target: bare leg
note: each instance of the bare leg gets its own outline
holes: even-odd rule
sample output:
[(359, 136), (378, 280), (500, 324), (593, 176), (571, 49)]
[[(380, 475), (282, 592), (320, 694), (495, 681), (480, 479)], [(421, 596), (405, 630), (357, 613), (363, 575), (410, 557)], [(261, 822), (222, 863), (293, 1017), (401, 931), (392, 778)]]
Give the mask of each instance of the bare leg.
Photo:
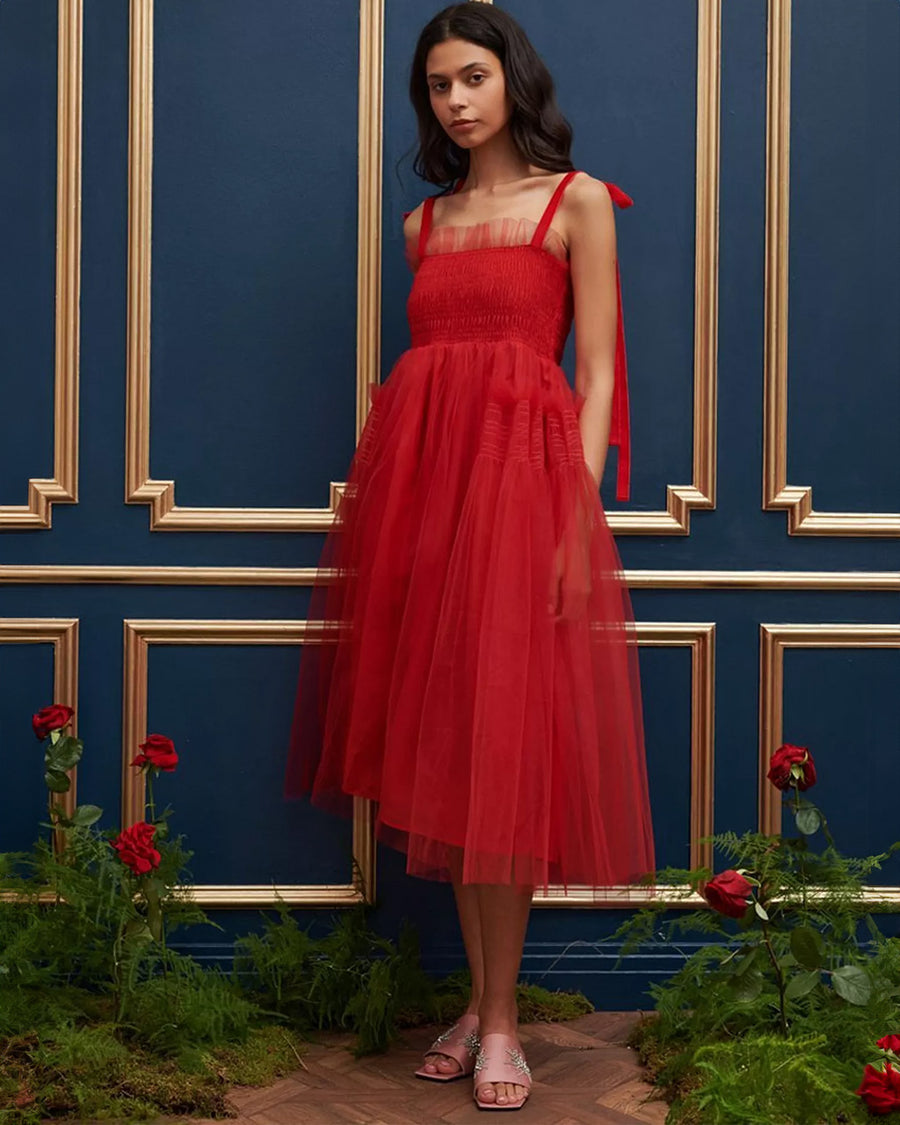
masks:
[[(479, 1012), (479, 1035), (500, 1032), (517, 1037), (518, 1012), (515, 995), (525, 935), (534, 888), (508, 885), (483, 885), (477, 885), (480, 914), (485, 986)], [(479, 1085), (477, 1092), (479, 1098), (486, 1102), (496, 1099), (498, 1105), (526, 1094), (526, 1087), (514, 1083), (496, 1082)]]
[[(451, 875), (462, 935), (472, 979), (471, 998), (465, 1012), (478, 1013), (484, 989), (484, 975), (480, 912), (476, 885), (461, 883), (461, 851), (451, 864)], [(425, 1056), (425, 1069), (444, 1074), (457, 1073), (461, 1068), (456, 1060), (440, 1053), (430, 1053)]]

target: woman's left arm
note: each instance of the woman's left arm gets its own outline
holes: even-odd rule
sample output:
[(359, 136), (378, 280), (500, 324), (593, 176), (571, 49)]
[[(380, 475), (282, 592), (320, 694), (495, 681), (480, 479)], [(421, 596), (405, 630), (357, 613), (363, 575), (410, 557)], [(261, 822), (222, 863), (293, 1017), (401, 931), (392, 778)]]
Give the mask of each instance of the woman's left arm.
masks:
[(603, 476), (608, 448), (613, 397), (618, 307), (616, 281), (616, 234), (613, 204), (607, 186), (601, 181), (583, 174), (572, 182), (565, 197), (570, 266), (573, 289), (576, 354), (575, 391), (584, 396), (579, 421), (585, 460), (598, 485)]

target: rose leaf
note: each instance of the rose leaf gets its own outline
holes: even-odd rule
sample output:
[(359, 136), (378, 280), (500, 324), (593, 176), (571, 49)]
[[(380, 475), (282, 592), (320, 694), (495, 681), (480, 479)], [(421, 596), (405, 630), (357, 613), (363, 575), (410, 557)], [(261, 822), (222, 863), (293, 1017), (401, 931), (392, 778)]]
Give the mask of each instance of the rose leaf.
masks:
[(791, 950), (797, 961), (803, 968), (812, 970), (821, 968), (823, 962), (824, 944), (820, 933), (809, 926), (799, 926), (791, 931), (790, 940)]
[(860, 1006), (867, 1004), (871, 996), (871, 981), (867, 973), (861, 967), (850, 965), (844, 965), (832, 972), (832, 981), (834, 989), (842, 998), (855, 1005)]
[(793, 976), (786, 987), (785, 996), (788, 999), (796, 999), (806, 995), (814, 989), (820, 981), (820, 972), (816, 970), (802, 972)]
[(796, 814), (796, 825), (798, 830), (805, 835), (812, 835), (817, 831), (821, 823), (819, 812), (815, 807), (807, 806), (799, 809)]

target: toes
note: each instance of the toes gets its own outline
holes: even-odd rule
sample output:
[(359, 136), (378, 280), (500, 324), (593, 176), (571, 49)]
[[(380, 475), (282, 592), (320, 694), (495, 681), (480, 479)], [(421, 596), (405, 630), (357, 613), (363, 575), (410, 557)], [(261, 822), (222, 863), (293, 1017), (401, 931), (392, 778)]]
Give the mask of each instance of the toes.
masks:
[(493, 1090), (497, 1103), (504, 1104), (511, 1100), (518, 1101), (526, 1092), (525, 1088), (517, 1084), (500, 1082), (492, 1084)]
[(457, 1060), (442, 1054), (437, 1053), (425, 1055), (425, 1069), (431, 1072), (444, 1074), (453, 1073), (461, 1069), (460, 1065)]
[(492, 1102), (496, 1101), (499, 1104), (505, 1104), (509, 1099), (507, 1092), (507, 1084), (502, 1082), (489, 1083), (481, 1087), (480, 1094), (480, 1100), (487, 1102)]
[(527, 1094), (527, 1088), (517, 1084), (500, 1082), (484, 1084), (478, 1088), (477, 1098), (483, 1102), (495, 1102), (499, 1104), (506, 1104), (510, 1101), (517, 1101)]

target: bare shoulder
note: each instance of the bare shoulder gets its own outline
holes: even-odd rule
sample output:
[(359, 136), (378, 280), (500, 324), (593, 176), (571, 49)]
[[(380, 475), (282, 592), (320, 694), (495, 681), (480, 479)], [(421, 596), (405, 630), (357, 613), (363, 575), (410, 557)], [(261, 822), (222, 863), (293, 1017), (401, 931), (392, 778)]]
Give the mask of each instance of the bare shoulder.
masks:
[(615, 239), (615, 219), (613, 203), (606, 183), (580, 170), (565, 189), (558, 212), (561, 233), (570, 247), (588, 231)]
[(403, 227), (404, 238), (408, 241), (418, 239), (421, 228), (424, 208), (424, 199), (417, 207), (407, 214), (404, 220)]
[(614, 213), (612, 201), (609, 190), (605, 182), (595, 178), (580, 170), (568, 186), (563, 196), (561, 209), (578, 218), (594, 217), (595, 221), (604, 216), (612, 218)]

